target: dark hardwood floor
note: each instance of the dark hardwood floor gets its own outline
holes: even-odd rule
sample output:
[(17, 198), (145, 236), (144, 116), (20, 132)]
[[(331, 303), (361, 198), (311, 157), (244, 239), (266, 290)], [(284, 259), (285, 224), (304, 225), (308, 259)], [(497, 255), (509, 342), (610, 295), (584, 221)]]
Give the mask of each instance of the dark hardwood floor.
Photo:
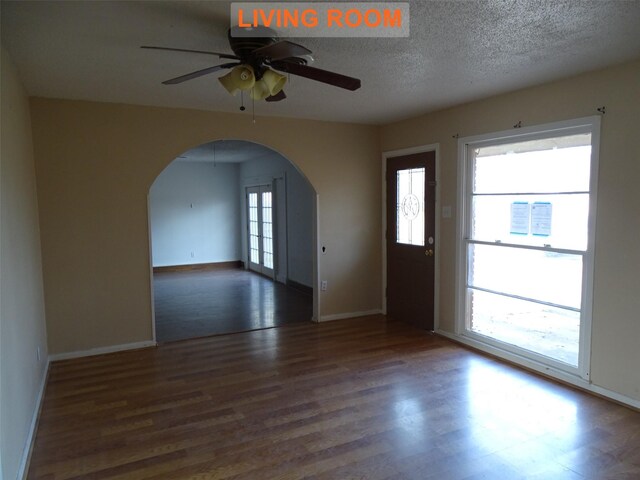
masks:
[(250, 332), (171, 343), (147, 349), (52, 363), (28, 477), (32, 479), (358, 479), (640, 479), (640, 413), (622, 406), (554, 383), (406, 325), (378, 316), (318, 324), (306, 323)]
[(272, 327), (286, 324), (311, 321), (312, 315), (312, 297), (262, 276), (239, 268), (217, 269), (154, 273), (154, 299), (157, 342), (165, 342)]

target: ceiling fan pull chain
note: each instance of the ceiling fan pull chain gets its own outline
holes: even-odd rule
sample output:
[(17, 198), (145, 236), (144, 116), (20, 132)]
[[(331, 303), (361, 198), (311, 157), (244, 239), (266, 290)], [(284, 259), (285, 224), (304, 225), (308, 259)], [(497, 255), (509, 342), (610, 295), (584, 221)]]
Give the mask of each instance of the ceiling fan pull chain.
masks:
[[(252, 123), (254, 124), (256, 123), (255, 116), (255, 102), (254, 95), (251, 95), (252, 99)], [(252, 89), (253, 91), (253, 86)]]
[(244, 101), (243, 90), (240, 91), (241, 95), (241, 102), (240, 111), (244, 111), (245, 110)]

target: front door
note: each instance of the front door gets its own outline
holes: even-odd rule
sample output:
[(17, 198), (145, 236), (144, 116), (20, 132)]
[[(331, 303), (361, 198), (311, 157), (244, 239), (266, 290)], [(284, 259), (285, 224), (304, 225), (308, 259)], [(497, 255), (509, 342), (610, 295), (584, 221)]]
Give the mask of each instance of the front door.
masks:
[(387, 314), (392, 318), (410, 323), (422, 329), (434, 330), (434, 322), (435, 251), (437, 247), (435, 243), (435, 151), (387, 158)]
[(249, 261), (249, 266), (251, 270), (258, 272), (273, 278), (274, 276), (274, 241), (272, 188), (271, 185), (262, 185), (264, 186), (247, 187), (247, 206)]

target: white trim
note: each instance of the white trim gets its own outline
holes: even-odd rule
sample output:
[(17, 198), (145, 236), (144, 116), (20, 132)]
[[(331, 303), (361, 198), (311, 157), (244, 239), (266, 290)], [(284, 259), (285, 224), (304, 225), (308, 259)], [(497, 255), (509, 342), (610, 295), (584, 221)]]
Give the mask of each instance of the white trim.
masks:
[(149, 278), (150, 286), (151, 308), (152, 340), (155, 344), (157, 341), (156, 333), (155, 310), (155, 290), (153, 268), (153, 249), (151, 221), (151, 211), (150, 188), (147, 197), (147, 222), (149, 253)]
[(494, 356), (525, 367), (536, 372), (555, 378), (561, 381), (615, 401), (640, 410), (640, 400), (635, 399), (608, 389), (585, 380), (578, 375), (573, 375), (563, 370), (558, 370), (513, 353), (507, 352), (503, 350), (478, 341), (466, 336), (458, 335), (442, 330), (437, 330), (436, 333), (451, 340), (490, 354)]
[(549, 362), (543, 372), (564, 380), (577, 376), (588, 385), (590, 374), (591, 336), (594, 268), (595, 218), (597, 202), (597, 178), (599, 161), (600, 115), (570, 120), (460, 138), (458, 142), (458, 220), (456, 238), (455, 334), (457, 339), (465, 339), (474, 342), (475, 348), (493, 353), (499, 351), (513, 361), (534, 368), (528, 364), (542, 365), (535, 357), (517, 353), (508, 346), (501, 348), (473, 337), (473, 332), (468, 331), (466, 315), (468, 298), (466, 286), (467, 278), (467, 253), (465, 244), (468, 240), (468, 224), (469, 220), (471, 183), (469, 149), (487, 145), (498, 145), (533, 139), (548, 138), (579, 133), (591, 133), (591, 147), (588, 234), (588, 248), (582, 254), (584, 263), (582, 283), (582, 295), (578, 367), (559, 368), (555, 366), (556, 362)]
[(381, 309), (374, 310), (355, 312), (343, 313), (339, 314), (325, 315), (321, 316), (319, 321), (324, 322), (347, 319), (360, 317), (372, 315), (378, 315), (383, 313)]
[(386, 197), (386, 164), (388, 159), (393, 157), (410, 155), (418, 153), (435, 152), (436, 186), (434, 211), (435, 213), (435, 242), (436, 248), (434, 262), (434, 330), (439, 329), (440, 319), (440, 236), (441, 225), (440, 220), (441, 216), (440, 199), (441, 186), (440, 177), (440, 144), (436, 143), (383, 152), (381, 156), (382, 170), (382, 229), (381, 233), (382, 239), (382, 288), (381, 292), (382, 306), (381, 313), (386, 315), (387, 311), (387, 300), (386, 296), (387, 282), (387, 244), (386, 239), (387, 221), (386, 210), (387, 206)]
[(54, 354), (49, 355), (49, 361), (52, 362), (58, 361), (92, 356), (123, 351), (132, 350), (157, 346), (157, 342), (153, 341), (142, 341), (133, 343), (94, 348), (88, 350)]
[(48, 359), (42, 377), (40, 387), (36, 399), (35, 406), (27, 437), (25, 443), (18, 470), (16, 477), (18, 479), (26, 479), (31, 456), (35, 440), (36, 432), (39, 420), (43, 402), (45, 390), (48, 378), (50, 363)]
[(597, 202), (601, 121), (601, 116), (588, 117), (591, 121), (591, 161), (588, 227), (588, 248), (584, 256), (582, 302), (581, 308), (583, 313), (583, 320), (580, 325), (580, 338), (579, 363), (582, 367), (581, 374), (585, 380), (590, 380), (591, 360), (593, 308), (595, 265), (595, 247)]
[(312, 321), (316, 323), (320, 321), (321, 292), (320, 287), (321, 282), (320, 278), (321, 272), (320, 266), (321, 248), (319, 232), (320, 232), (320, 197), (313, 188), (315, 194), (313, 198), (313, 210), (312, 235), (314, 246), (312, 258), (313, 262), (312, 268), (313, 282), (313, 312)]

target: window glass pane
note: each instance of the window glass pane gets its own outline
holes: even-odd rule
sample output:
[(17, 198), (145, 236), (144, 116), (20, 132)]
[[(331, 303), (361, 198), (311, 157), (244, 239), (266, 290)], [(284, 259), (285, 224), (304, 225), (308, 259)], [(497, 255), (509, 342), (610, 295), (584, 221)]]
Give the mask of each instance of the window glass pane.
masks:
[(469, 262), (468, 285), (545, 302), (577, 309), (581, 308), (582, 272), (582, 255), (574, 255), (499, 246), (470, 244), (469, 249)]
[(271, 269), (273, 268), (273, 257), (272, 253), (266, 253), (265, 251), (264, 256), (264, 266)]
[(263, 192), (262, 195), (262, 201), (263, 207), (270, 207), (272, 206), (271, 201), (271, 192)]
[(413, 245), (424, 246), (425, 216), (424, 208), (425, 194), (424, 190), (425, 184), (425, 168), (411, 169), (399, 170), (397, 173), (397, 192), (396, 207), (397, 211), (396, 220), (397, 226), (396, 239), (397, 243)]
[(249, 220), (253, 222), (257, 222), (258, 218), (258, 212), (257, 207), (250, 207), (249, 210)]
[(249, 206), (252, 207), (257, 207), (257, 193), (250, 193), (249, 196)]
[(271, 207), (267, 207), (263, 205), (262, 212), (262, 216), (263, 222), (270, 223), (272, 220), (272, 211)]
[(532, 193), (589, 191), (591, 140), (591, 134), (576, 135), (486, 147), (476, 149), (473, 173), (473, 193)]
[(263, 238), (263, 249), (265, 253), (273, 253), (272, 248), (272, 241), (270, 238), (264, 237)]
[(578, 366), (580, 312), (576, 312), (494, 294), (470, 289), (469, 293), (470, 327), (472, 331), (537, 353), (574, 366)]
[[(472, 200), (471, 239), (493, 242), (497, 240), (506, 243), (539, 246), (549, 245), (555, 248), (578, 250), (587, 250), (588, 237), (589, 194), (549, 195), (492, 195), (474, 196)], [(542, 220), (534, 208), (539, 205), (546, 205), (549, 222), (548, 230), (540, 224)]]
[(252, 248), (250, 251), (251, 255), (251, 262), (257, 264), (259, 264), (259, 254), (258, 250)]
[(250, 235), (254, 235), (257, 236), (258, 234), (258, 222), (256, 221), (251, 221), (250, 224)]

